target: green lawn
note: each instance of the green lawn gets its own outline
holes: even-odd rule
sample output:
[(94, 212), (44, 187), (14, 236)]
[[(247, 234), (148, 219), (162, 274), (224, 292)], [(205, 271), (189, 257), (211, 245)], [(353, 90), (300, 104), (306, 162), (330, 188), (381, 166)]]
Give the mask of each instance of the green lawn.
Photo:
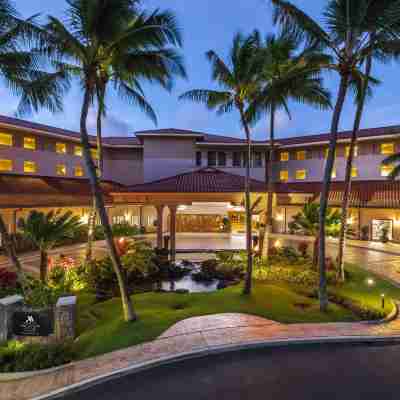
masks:
[[(93, 304), (93, 297), (87, 294), (80, 295), (78, 305), (78, 329), (79, 337), (76, 343), (79, 358), (94, 356), (154, 339), (177, 322), (190, 317), (217, 313), (238, 312), (256, 315), (284, 323), (354, 321), (359, 318), (346, 309), (331, 303), (327, 314), (320, 313), (318, 301), (298, 294), (289, 286), (282, 284), (273, 284), (255, 283), (253, 292), (250, 297), (243, 296), (241, 285), (212, 293), (193, 294), (155, 293), (135, 294), (134, 300), (139, 319), (136, 323), (125, 323), (122, 318), (120, 300), (115, 299), (99, 304)], [(350, 276), (349, 282), (338, 288), (331, 289), (342, 295), (358, 301), (371, 308), (380, 310), (380, 294), (385, 293), (387, 298), (400, 299), (400, 290), (390, 283), (362, 270), (355, 266), (349, 266)], [(369, 276), (375, 279), (375, 286), (369, 288), (365, 281)], [(387, 300), (386, 313), (391, 311), (391, 304)]]

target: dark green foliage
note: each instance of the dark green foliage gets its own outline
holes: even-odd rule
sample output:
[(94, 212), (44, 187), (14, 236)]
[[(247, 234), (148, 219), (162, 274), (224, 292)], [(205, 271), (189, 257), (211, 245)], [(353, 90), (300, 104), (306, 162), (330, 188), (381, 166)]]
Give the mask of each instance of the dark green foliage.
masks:
[(15, 372), (23, 372), (28, 371), (41, 370), (59, 366), (71, 362), (74, 356), (71, 345), (65, 344), (53, 344), (49, 345), (33, 344), (25, 344), (17, 342), (10, 342), (5, 346), (0, 348), (0, 372), (6, 373)]

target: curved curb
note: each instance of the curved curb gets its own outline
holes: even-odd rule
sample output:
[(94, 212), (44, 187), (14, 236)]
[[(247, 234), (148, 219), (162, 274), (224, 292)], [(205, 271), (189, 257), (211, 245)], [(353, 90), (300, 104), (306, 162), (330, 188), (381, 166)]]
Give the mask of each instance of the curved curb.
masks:
[(392, 311), (384, 318), (383, 319), (374, 321), (375, 320), (367, 321), (362, 321), (362, 323), (369, 325), (379, 325), (389, 323), (393, 321), (398, 318), (399, 312), (399, 304), (393, 300), (389, 300), (392, 305)]
[(239, 344), (215, 346), (207, 348), (172, 356), (168, 356), (141, 363), (92, 378), (83, 381), (54, 391), (47, 394), (32, 398), (31, 400), (51, 400), (61, 398), (68, 394), (72, 394), (89, 388), (111, 380), (116, 379), (132, 374), (136, 374), (151, 369), (172, 364), (178, 363), (183, 361), (215, 355), (240, 351), (268, 348), (281, 347), (293, 347), (303, 345), (342, 344), (400, 344), (400, 336), (396, 336), (383, 338), (379, 336), (348, 336), (334, 337), (321, 337), (297, 339), (281, 339), (265, 341), (257, 341)]

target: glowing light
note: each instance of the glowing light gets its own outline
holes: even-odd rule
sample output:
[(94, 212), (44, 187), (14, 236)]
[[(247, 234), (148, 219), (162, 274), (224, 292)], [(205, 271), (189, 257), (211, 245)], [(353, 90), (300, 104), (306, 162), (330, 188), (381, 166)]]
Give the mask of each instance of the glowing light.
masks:
[(89, 215), (87, 214), (83, 214), (80, 219), (81, 223), (84, 224), (88, 224), (89, 222)]
[(120, 243), (118, 244), (122, 244), (121, 245), (125, 243), (125, 238), (121, 237), (123, 238), (120, 238), (118, 242)]
[(276, 220), (279, 221), (283, 221), (284, 219), (284, 215), (280, 214), (279, 213), (276, 217)]
[(375, 285), (375, 283), (374, 279), (370, 278), (368, 278), (366, 282), (369, 287), (370, 285), (370, 287)]
[(278, 248), (282, 247), (282, 244), (280, 240), (276, 240), (278, 241), (275, 241), (274, 245), (277, 249)]
[(187, 208), (187, 206), (183, 205), (181, 205), (177, 207), (178, 211), (185, 211)]
[(353, 217), (349, 217), (347, 220), (347, 224), (351, 225), (351, 223), (352, 225), (354, 221)]

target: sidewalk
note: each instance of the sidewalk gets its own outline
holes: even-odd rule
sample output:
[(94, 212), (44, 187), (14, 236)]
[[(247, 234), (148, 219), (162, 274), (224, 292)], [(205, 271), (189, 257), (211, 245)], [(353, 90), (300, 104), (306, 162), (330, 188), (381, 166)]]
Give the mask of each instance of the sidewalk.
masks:
[(18, 380), (6, 381), (5, 374), (0, 374), (0, 399), (5, 400), (19, 400), (38, 399), (47, 394), (63, 390), (69, 386), (74, 385), (75, 389), (81, 384), (89, 385), (97, 380), (141, 370), (146, 367), (153, 366), (196, 355), (209, 355), (217, 352), (244, 349), (262, 345), (266, 346), (283, 345), (294, 343), (365, 342), (400, 339), (400, 321), (397, 317), (392, 322), (380, 324), (356, 323), (300, 324), (287, 325), (245, 314), (221, 314), (208, 316), (191, 318), (180, 322), (169, 329), (156, 340), (93, 358), (74, 363), (51, 372), (45, 372), (40, 375)]

